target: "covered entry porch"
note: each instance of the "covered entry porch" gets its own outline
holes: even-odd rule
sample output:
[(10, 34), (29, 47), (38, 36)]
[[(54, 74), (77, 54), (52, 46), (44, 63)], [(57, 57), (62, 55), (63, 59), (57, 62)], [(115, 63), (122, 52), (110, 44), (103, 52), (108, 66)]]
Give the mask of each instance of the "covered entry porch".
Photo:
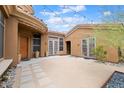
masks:
[(43, 48), (44, 44), (44, 39), (45, 41), (44, 35), (45, 34), (35, 29), (23, 24), (19, 23), (18, 30), (18, 46), (19, 60), (29, 60), (31, 58), (36, 57), (35, 54), (37, 52), (38, 52), (38, 56), (43, 57), (41, 56), (46, 56), (46, 55)]
[[(15, 65), (19, 63), (21, 59), (23, 60), (32, 58), (33, 56), (34, 58), (34, 53), (35, 51), (39, 51), (39, 55), (40, 57), (45, 56), (46, 56), (47, 48), (46, 49), (47, 43), (47, 28), (45, 24), (41, 21), (37, 19), (31, 15), (32, 16), (29, 16), (20, 12), (17, 12), (15, 13), (10, 17), (6, 20), (6, 30), (5, 37), (6, 35), (5, 40), (5, 57), (8, 58), (13, 58), (13, 64), (11, 65)], [(34, 37), (38, 35), (39, 40), (36, 40), (35, 42)], [(37, 39), (37, 37), (35, 38), (36, 39)], [(34, 41), (33, 43), (33, 39)], [(34, 42), (35, 44), (33, 44)]]

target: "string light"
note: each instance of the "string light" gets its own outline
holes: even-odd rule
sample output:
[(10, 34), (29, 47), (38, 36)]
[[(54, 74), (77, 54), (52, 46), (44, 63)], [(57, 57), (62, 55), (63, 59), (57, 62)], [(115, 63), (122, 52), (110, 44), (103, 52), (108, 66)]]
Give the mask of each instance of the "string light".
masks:
[[(55, 12), (56, 12), (45, 5), (43, 6), (44, 9), (43, 10), (44, 13), (43, 14), (45, 15), (46, 10), (48, 10), (55, 15), (53, 15), (54, 17), (59, 17), (62, 21), (63, 24), (68, 24), (71, 28), (72, 24), (71, 24), (62, 18), (60, 15)], [(64, 9), (70, 9), (74, 15), (73, 15), (78, 17), (78, 16), (82, 16), (84, 18), (84, 20), (86, 20), (88, 22), (88, 20), (91, 20), (89, 21), (90, 23), (93, 23), (93, 20), (90, 19), (91, 19), (82, 14), (81, 14), (75, 10), (71, 9), (69, 6), (64, 5), (60, 7)], [(74, 19), (74, 17), (71, 18)], [(72, 20), (72, 21), (75, 21), (75, 20)], [(91, 22), (90, 21), (91, 21)], [(78, 23), (78, 22), (77, 22)], [(83, 22), (82, 23), (83, 23)]]

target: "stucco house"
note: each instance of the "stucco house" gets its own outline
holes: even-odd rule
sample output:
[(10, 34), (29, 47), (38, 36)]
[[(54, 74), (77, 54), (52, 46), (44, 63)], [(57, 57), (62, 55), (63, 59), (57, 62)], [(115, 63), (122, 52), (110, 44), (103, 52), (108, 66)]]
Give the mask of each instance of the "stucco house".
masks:
[[(117, 62), (119, 61), (118, 48), (113, 46), (109, 46), (106, 42), (105, 40), (104, 42), (104, 37), (102, 40), (98, 38), (97, 39), (94, 33), (95, 30), (93, 29), (97, 26), (103, 29), (107, 29), (107, 27), (108, 25), (103, 24), (99, 25), (93, 24), (79, 24), (74, 27), (69, 31), (65, 34), (58, 32), (53, 31), (48, 33), (48, 47), (49, 55), (48, 53), (49, 57), (51, 55), (59, 55), (57, 54), (66, 55), (64, 54), (75, 56), (87, 58), (94, 58), (94, 55), (92, 51), (94, 49), (98, 46), (102, 45), (107, 52), (106, 57), (106, 61), (113, 62)], [(55, 53), (51, 53), (51, 51), (55, 51), (56, 48), (58, 51), (60, 44), (57, 42), (61, 41), (57, 39), (58, 36), (60, 39), (60, 35), (62, 37), (63, 35), (63, 52), (62, 50), (60, 54), (60, 51)], [(54, 42), (52, 45), (52, 41), (54, 41), (54, 39), (56, 43), (54, 46)], [(56, 37), (56, 40), (55, 38)], [(55, 46), (55, 49), (54, 48)]]
[(102, 40), (96, 37), (94, 33), (95, 29), (94, 31), (95, 26), (100, 27), (103, 29), (106, 29), (108, 25), (105, 25), (101, 24), (103, 25), (87, 24), (82, 24), (78, 25), (73, 28), (67, 33), (65, 37), (66, 47), (66, 53), (69, 54), (73, 55), (74, 56), (78, 56), (86, 58), (93, 58), (94, 56), (92, 52), (92, 50), (98, 46), (103, 45), (104, 48), (107, 52), (106, 56), (106, 60), (110, 62), (118, 62), (119, 58), (118, 53), (118, 48), (113, 46), (110, 46), (105, 43), (107, 42), (103, 40), (106, 38), (103, 38)]
[[(67, 33), (63, 33), (52, 31), (48, 31), (47, 25), (41, 20), (33, 16), (34, 12), (31, 5), (1, 5), (0, 8), (0, 61), (4, 61), (6, 59), (10, 59), (14, 60), (12, 62), (13, 65), (19, 64), (20, 60), (26, 60), (30, 59), (34, 57), (36, 51), (38, 51), (40, 57), (47, 56), (59, 55), (63, 55), (70, 54), (68, 55), (78, 56), (86, 58), (94, 58), (93, 53), (92, 55), (91, 50), (95, 48), (96, 46), (101, 44), (101, 42), (102, 41), (93, 36), (95, 35), (92, 33), (94, 33), (93, 29), (95, 25), (88, 24), (84, 24), (78, 25), (73, 28)], [(107, 52), (107, 61), (114, 62), (118, 62), (119, 59), (118, 54), (118, 49), (114, 47), (112, 47), (105, 45), (107, 46), (104, 46)], [(104, 42), (102, 42), (102, 43), (106, 43)]]
[(22, 60), (26, 60), (31, 58), (34, 57), (34, 53), (39, 50), (40, 56), (44, 56), (46, 55), (47, 47), (47, 27), (45, 23), (41, 20), (33, 16), (34, 12), (31, 5), (1, 5), (0, 8), (0, 60), (3, 61), (6, 59), (13, 59), (13, 65), (19, 64), (18, 63), (21, 57)]

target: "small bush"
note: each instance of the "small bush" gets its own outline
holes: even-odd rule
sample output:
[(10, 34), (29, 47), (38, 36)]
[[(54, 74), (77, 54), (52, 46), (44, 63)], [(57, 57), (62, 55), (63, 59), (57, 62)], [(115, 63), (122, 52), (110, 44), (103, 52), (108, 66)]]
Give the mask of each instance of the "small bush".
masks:
[(119, 62), (124, 62), (124, 49), (121, 49), (119, 46), (118, 48), (118, 52), (119, 58)]
[(95, 56), (97, 60), (101, 61), (105, 61), (106, 57), (107, 51), (104, 50), (103, 46), (97, 46), (93, 51), (93, 53)]

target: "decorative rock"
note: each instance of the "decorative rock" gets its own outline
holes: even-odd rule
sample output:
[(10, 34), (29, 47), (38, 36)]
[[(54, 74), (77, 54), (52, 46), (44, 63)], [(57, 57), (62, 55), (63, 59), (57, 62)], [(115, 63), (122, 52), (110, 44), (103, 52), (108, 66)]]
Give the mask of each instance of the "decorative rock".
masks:
[(108, 82), (106, 83), (105, 87), (108, 88), (124, 88), (124, 73), (118, 72), (116, 71), (112, 76)]
[(15, 67), (10, 67), (12, 68), (9, 68), (5, 74), (0, 78), (0, 87), (3, 88), (12, 88), (12, 86), (15, 80), (14, 81), (16, 73), (15, 71)]

